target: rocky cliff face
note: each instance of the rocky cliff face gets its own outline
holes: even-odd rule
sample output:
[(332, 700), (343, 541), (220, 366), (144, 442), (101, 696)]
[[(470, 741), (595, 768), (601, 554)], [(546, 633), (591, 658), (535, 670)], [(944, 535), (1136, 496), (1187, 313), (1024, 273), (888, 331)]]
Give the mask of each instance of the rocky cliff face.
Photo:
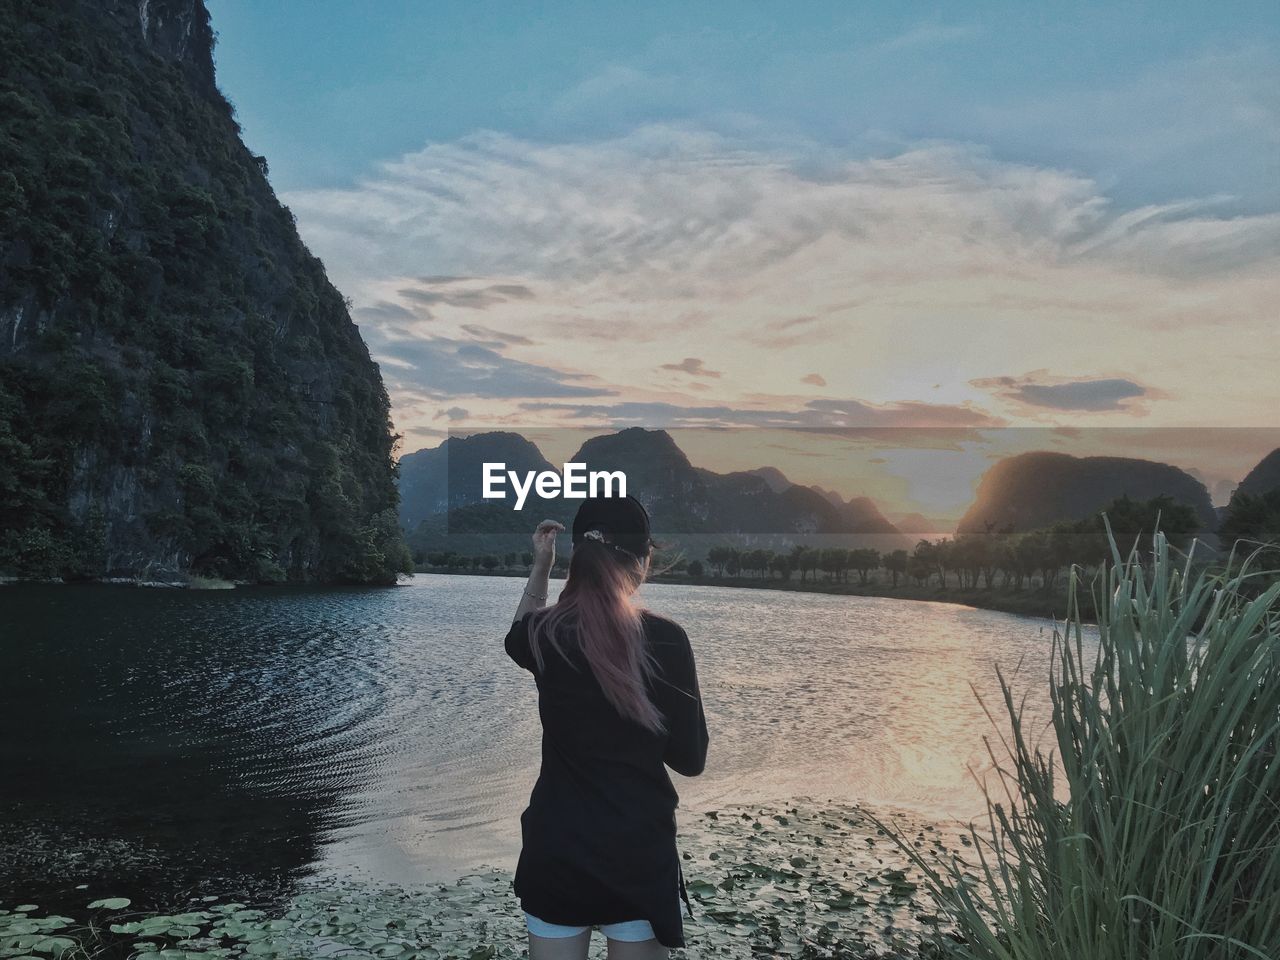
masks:
[(291, 214), (277, 200), (266, 178), (266, 161), (245, 149), (231, 108), (214, 85), (212, 28), (202, 0), (65, 0), (50, 4), (0, 0), (0, 267), (0, 570), (38, 576), (172, 576), (190, 572), (244, 579), (391, 581), (408, 560), (395, 523), (397, 499), (388, 400), (378, 373), (340, 295), (299, 239)]

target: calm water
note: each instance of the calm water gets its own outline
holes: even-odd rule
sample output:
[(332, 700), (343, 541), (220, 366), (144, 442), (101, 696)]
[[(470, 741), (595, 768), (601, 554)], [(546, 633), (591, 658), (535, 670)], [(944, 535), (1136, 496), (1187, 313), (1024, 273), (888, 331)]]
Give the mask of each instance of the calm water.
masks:
[[(77, 885), (158, 904), (200, 891), (265, 896), (302, 875), (331, 872), (399, 882), (441, 878), (482, 863), (512, 867), (518, 850), (518, 817), (537, 773), (539, 737), (532, 680), (505, 658), (500, 644), (524, 585), (518, 579), (428, 576), (396, 589), (260, 589), (196, 592), (97, 587), (10, 587), (0, 591), (0, 898), (56, 903)], [(993, 692), (995, 663), (1037, 682), (1046, 668), (1052, 630), (1046, 622), (949, 605), (724, 588), (649, 585), (645, 603), (683, 623), (694, 642), (712, 736), (708, 769), (697, 781), (676, 780), (686, 810), (804, 795), (907, 807), (937, 816), (967, 818), (981, 810), (981, 796), (968, 768), (985, 769), (987, 723), (969, 685)], [(1042, 683), (1032, 683), (1031, 710), (1044, 713)]]

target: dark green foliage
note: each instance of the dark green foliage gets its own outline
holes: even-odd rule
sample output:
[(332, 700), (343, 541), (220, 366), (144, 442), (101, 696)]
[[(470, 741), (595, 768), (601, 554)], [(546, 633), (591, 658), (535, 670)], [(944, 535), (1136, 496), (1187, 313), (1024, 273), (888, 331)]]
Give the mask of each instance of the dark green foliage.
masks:
[(258, 162), (241, 143), (230, 106), (213, 86), (208, 15), (200, 0), (159, 0), (151, 6), (169, 30), (184, 29), (181, 39), (144, 33), (136, 5), (110, 1), (48, 4), (0, 1), (0, 353), (0, 570), (33, 576), (81, 577), (105, 574), (192, 573), (240, 579), (392, 582), (409, 561), (403, 544), (384, 519), (397, 505), (389, 404), (383, 385), (341, 297), (297, 236), (292, 216), (275, 198)]
[(1265, 493), (1255, 494), (1244, 493), (1238, 490), (1233, 494), (1219, 530), (1219, 535), (1224, 545), (1228, 547), (1240, 540), (1269, 543), (1280, 543), (1280, 487)]
[(959, 934), (948, 955), (969, 960), (1136, 960), (1239, 960), (1280, 957), (1280, 826), (1276, 817), (1280, 785), (1280, 583), (1252, 557), (1250, 569), (1232, 574), (1197, 568), (1157, 533), (1127, 554), (1112, 540), (1110, 561), (1087, 588), (1073, 569), (1063, 630), (1056, 629), (1049, 687), (1052, 710), (1049, 728), (1025, 714), (1026, 699), (999, 673), (1003, 711), (987, 709), (988, 717), (1003, 713), (988, 780), (986, 826), (971, 826), (969, 853), (938, 866), (922, 857), (914, 832), (890, 831), (902, 851), (926, 873), (928, 893)]
[(1022, 589), (1034, 583), (1047, 593), (1059, 585), (1062, 572), (1073, 564), (1094, 569), (1111, 559), (1110, 537), (1128, 546), (1148, 539), (1159, 528), (1168, 543), (1186, 549), (1200, 525), (1195, 509), (1164, 495), (1143, 502), (1120, 496), (1096, 515), (1080, 521), (1063, 521), (1043, 529), (1017, 533), (1008, 529), (958, 534), (953, 538), (919, 541), (912, 553), (900, 549), (883, 554), (872, 548), (817, 548), (799, 544), (785, 554), (763, 549), (741, 550), (731, 546), (715, 546), (706, 553), (705, 568), (717, 578), (723, 575), (789, 581), (836, 584), (851, 582), (850, 573), (856, 574), (858, 586), (869, 586), (880, 568), (886, 571), (895, 590), (905, 576), (920, 586), (934, 582), (941, 591), (953, 586), (962, 590)]

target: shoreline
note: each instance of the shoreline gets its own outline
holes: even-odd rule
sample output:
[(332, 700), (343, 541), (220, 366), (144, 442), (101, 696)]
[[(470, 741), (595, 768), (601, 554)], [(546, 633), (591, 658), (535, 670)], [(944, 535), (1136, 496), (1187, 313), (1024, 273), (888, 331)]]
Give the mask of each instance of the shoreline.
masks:
[[(714, 956), (752, 960), (760, 956), (915, 959), (937, 956), (933, 944), (951, 931), (926, 891), (923, 874), (880, 824), (892, 826), (901, 841), (940, 861), (965, 853), (967, 831), (959, 822), (932, 820), (891, 807), (871, 808), (854, 803), (798, 797), (764, 804), (736, 804), (682, 814), (677, 842), (694, 916), (683, 915), (687, 948), (672, 956)], [(348, 877), (318, 877), (302, 881), (284, 901), (248, 905), (229, 896), (206, 895), (173, 900), (169, 914), (138, 910), (115, 890), (77, 890), (83, 906), (57, 905), (74, 915), (52, 914), (45, 904), (0, 905), (0, 940), (16, 936), (66, 938), (63, 948), (82, 947), (87, 956), (114, 956), (117, 952), (198, 957), (271, 956), (325, 956), (343, 952), (400, 960), (518, 957), (523, 954), (527, 935), (509, 871), (479, 865), (449, 881), (394, 884)], [(592, 936), (591, 958), (605, 957), (604, 937)]]
[[(682, 574), (664, 574), (649, 578), (648, 583), (697, 586), (889, 599), (919, 602), (942, 603), (1055, 621), (1063, 619), (1067, 605), (1065, 590), (1047, 594), (1037, 589), (1022, 590), (919, 587), (902, 583), (897, 588), (881, 583), (869, 584), (712, 576), (694, 577)], [(223, 590), (304, 586), (318, 589), (356, 586), (348, 583), (264, 583), (193, 577), (182, 580), (160, 580), (117, 576), (70, 581), (58, 578), (47, 580), (0, 576), (0, 587), (31, 585), (71, 587), (93, 585), (146, 589), (181, 590)], [(528, 570), (476, 570), (469, 568), (416, 569), (412, 576), (434, 576), (438, 575), (519, 578), (528, 577)], [(406, 585), (402, 579), (396, 584), (362, 584), (358, 586), (386, 588)]]
[(128, 588), (201, 591), (252, 588), (306, 587), (319, 589), (349, 587), (389, 588), (406, 585), (402, 578), (395, 583), (356, 583), (348, 581), (265, 581), (231, 580), (194, 575), (181, 579), (170, 580), (124, 576), (96, 577), (69, 580), (64, 578), (27, 578), (0, 574), (0, 587), (25, 585), (77, 587), (90, 586), (104, 586)]
[[(765, 579), (750, 577), (692, 577), (682, 574), (653, 576), (646, 582), (663, 585), (704, 586), (797, 593), (805, 593), (904, 600), (918, 602), (943, 603), (1056, 621), (1065, 615), (1067, 604), (1065, 590), (1047, 594), (1035, 589), (1019, 591), (928, 587), (920, 588), (901, 583), (896, 589), (887, 584), (871, 584)], [(442, 575), (523, 578), (528, 576), (528, 570), (498, 570), (488, 571), (457, 568), (441, 569), (416, 569), (415, 575), (429, 576)]]

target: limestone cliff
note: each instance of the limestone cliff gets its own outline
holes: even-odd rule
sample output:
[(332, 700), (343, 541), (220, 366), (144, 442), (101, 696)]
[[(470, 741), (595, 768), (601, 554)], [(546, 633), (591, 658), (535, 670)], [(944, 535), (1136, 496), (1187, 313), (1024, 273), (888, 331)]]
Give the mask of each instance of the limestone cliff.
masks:
[(213, 32), (202, 0), (0, 0), (0, 499), (0, 571), (35, 576), (176, 576), (192, 573), (257, 580), (392, 581), (407, 559), (396, 525), (397, 492), (388, 399), (380, 377), (338, 291), (300, 240), (292, 217), (268, 185), (266, 161), (245, 149), (233, 110), (214, 84)]

